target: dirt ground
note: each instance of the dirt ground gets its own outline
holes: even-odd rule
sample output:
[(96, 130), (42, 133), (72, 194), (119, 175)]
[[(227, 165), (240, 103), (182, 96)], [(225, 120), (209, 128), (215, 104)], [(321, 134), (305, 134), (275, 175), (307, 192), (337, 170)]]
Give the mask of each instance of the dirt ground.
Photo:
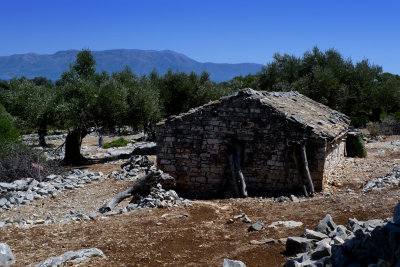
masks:
[[(389, 188), (364, 194), (360, 190), (365, 182), (389, 172), (400, 163), (400, 151), (389, 141), (400, 140), (400, 136), (391, 136), (381, 141), (367, 144), (368, 157), (364, 159), (347, 159), (334, 175), (335, 181), (325, 189), (332, 194), (328, 196), (319, 193), (315, 198), (302, 198), (300, 203), (288, 202), (278, 203), (269, 198), (261, 198), (201, 200), (193, 200), (192, 207), (177, 207), (158, 209), (139, 210), (120, 215), (80, 222), (74, 222), (63, 225), (57, 223), (26, 228), (6, 227), (0, 230), (0, 241), (9, 244), (16, 259), (16, 266), (32, 265), (52, 256), (57, 256), (68, 251), (95, 247), (101, 249), (108, 258), (93, 258), (80, 266), (221, 266), (224, 258), (241, 260), (248, 266), (283, 266), (286, 260), (284, 253), (285, 245), (279, 239), (302, 234), (306, 228), (313, 229), (327, 213), (331, 214), (336, 223), (345, 225), (349, 217), (364, 220), (392, 217), (393, 208), (400, 200), (399, 188)], [(120, 190), (129, 186), (129, 182), (117, 181), (107, 178), (76, 190), (61, 193), (55, 197), (37, 200), (28, 205), (1, 214), (1, 218), (31, 218), (62, 217), (68, 214), (70, 210), (95, 211), (107, 200)], [(249, 225), (239, 219), (231, 223), (227, 223), (232, 217), (244, 213), (254, 222), (262, 220), (266, 227), (259, 232), (247, 232)], [(94, 164), (82, 168), (108, 173), (119, 168), (119, 164)], [(271, 222), (289, 220), (303, 222), (302, 226), (294, 228), (279, 227), (275, 228), (268, 227)], [(251, 244), (250, 240), (261, 240), (265, 238), (273, 238), (277, 242), (258, 245)], [(88, 145), (96, 144), (96, 138), (89, 138), (84, 141)]]

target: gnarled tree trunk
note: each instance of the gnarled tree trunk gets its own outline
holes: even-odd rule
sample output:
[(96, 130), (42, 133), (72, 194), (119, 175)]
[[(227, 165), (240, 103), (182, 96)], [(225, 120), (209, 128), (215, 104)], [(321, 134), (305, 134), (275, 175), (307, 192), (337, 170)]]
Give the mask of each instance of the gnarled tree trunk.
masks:
[(45, 139), (46, 134), (47, 136), (47, 128), (45, 127), (41, 127), (38, 129), (39, 141), (39, 146), (44, 147), (48, 146), (47, 145)]
[(87, 133), (86, 129), (74, 129), (73, 131), (69, 132), (66, 138), (65, 147), (65, 156), (63, 160), (64, 165), (65, 164), (72, 165), (80, 165), (86, 162), (87, 160), (81, 155), (80, 151), (83, 138), (85, 137)]

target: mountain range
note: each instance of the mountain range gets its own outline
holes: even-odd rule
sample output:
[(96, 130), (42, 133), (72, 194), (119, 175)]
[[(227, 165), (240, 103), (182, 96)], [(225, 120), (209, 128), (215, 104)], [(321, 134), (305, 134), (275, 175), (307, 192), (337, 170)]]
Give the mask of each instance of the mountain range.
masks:
[[(116, 50), (91, 51), (96, 61), (96, 69), (99, 71), (113, 72), (122, 70), (128, 65), (136, 75), (142, 75), (148, 74), (155, 69), (161, 75), (167, 72), (168, 68), (174, 71), (192, 72), (193, 71), (200, 74), (203, 70), (210, 73), (210, 79), (217, 82), (227, 81), (236, 76), (242, 75), (253, 74), (261, 70), (262, 64), (248, 63), (231, 64), (223, 63), (202, 63), (194, 60), (180, 53), (169, 50), (158, 51), (152, 50), (124, 49), (114, 49)], [(17, 77), (23, 77), (32, 78), (42, 76), (52, 80), (56, 80), (60, 78), (61, 73), (69, 69), (69, 65), (75, 61), (75, 57), (79, 50), (66, 50), (47, 55), (42, 55), (33, 53), (10, 55), (12, 56), (0, 56), (0, 79), (8, 80)]]

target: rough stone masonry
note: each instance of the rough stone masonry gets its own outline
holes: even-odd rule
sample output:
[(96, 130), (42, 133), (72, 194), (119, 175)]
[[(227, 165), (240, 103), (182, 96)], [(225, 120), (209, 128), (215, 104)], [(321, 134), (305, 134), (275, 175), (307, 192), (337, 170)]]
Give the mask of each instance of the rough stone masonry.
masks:
[(225, 97), (177, 116), (173, 116), (158, 124), (157, 135), (157, 166), (177, 179), (177, 189), (199, 195), (209, 194), (219, 190), (225, 179), (232, 179), (228, 156), (233, 146), (239, 146), (241, 150), (241, 168), (250, 194), (264, 194), (278, 192), (299, 191), (302, 184), (306, 182), (303, 172), (305, 166), (301, 166), (301, 157), (298, 147), (304, 145), (308, 162), (309, 172), (316, 190), (321, 190), (327, 178), (327, 173), (333, 169), (344, 157), (344, 139), (347, 131), (349, 120), (345, 115), (331, 109), (296, 92), (258, 92), (251, 89), (245, 89), (229, 97)]

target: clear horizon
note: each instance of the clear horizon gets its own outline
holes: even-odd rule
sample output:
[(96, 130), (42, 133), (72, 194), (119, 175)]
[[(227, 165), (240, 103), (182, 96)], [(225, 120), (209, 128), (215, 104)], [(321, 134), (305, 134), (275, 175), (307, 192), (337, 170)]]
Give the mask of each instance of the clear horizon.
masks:
[(186, 1), (182, 0), (168, 1), (159, 0), (141, 1), (115, 0), (117, 1), (95, 0), (79, 1), (55, 0), (1, 0), (0, 5), (2, 12), (0, 19), (0, 27), (3, 39), (0, 43), (0, 56), (31, 53), (42, 54), (53, 54), (58, 51), (87, 48), (94, 51), (117, 49), (170, 50), (183, 54), (199, 62), (230, 63), (258, 63), (263, 65), (271, 61), (274, 53), (289, 54), (299, 56), (316, 46), (323, 50), (333, 48), (340, 52), (344, 58), (351, 58), (354, 62), (369, 58), (370, 63), (382, 66), (385, 72), (400, 74), (400, 55), (397, 50), (400, 45), (400, 38), (398, 32), (400, 21), (397, 15), (400, 5), (395, 1), (320, 1), (316, 0), (292, 1)]

